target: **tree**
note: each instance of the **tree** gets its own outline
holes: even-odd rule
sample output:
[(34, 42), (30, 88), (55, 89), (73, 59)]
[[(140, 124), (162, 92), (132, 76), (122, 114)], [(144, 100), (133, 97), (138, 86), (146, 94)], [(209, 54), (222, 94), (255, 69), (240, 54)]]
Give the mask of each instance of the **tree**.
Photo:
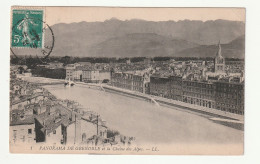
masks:
[(19, 68), (18, 66), (19, 74), (21, 74), (25, 71), (24, 68), (20, 66)]
[(65, 64), (64, 65), (70, 64), (72, 60), (73, 59), (69, 56), (66, 56), (61, 58), (61, 62)]

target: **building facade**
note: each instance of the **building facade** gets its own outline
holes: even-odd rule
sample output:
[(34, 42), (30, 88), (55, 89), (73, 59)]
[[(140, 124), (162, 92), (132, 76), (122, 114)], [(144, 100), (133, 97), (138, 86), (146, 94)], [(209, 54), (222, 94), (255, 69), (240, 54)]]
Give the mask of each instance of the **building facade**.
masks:
[(75, 68), (76, 68), (74, 64), (68, 64), (66, 67), (66, 79), (74, 80), (74, 74)]
[(144, 89), (144, 81), (143, 76), (139, 75), (133, 75), (133, 79), (131, 80), (133, 80), (132, 85), (133, 83), (133, 91), (141, 92), (144, 93), (145, 92)]
[(190, 79), (184, 79), (180, 77), (176, 76), (165, 77), (151, 76), (150, 83), (150, 88), (149, 90), (151, 95), (159, 96), (180, 101), (187, 103), (205, 107), (209, 108), (213, 108), (224, 111), (237, 114), (244, 115), (244, 82), (238, 79), (232, 77), (233, 81), (223, 81), (219, 80), (207, 81), (201, 81)]
[(183, 80), (182, 85), (183, 96), (183, 100), (181, 101), (191, 104), (193, 104), (210, 108), (215, 108), (215, 87), (214, 83), (206, 82), (195, 81), (189, 80)]
[(182, 77), (180, 76), (170, 76), (169, 79), (170, 80), (169, 83), (170, 93), (169, 98), (180, 101), (182, 101)]
[(170, 87), (169, 83), (170, 85), (170, 79), (167, 77), (151, 76), (150, 79), (150, 94), (152, 95), (159, 96), (167, 98), (170, 98), (171, 97), (170, 93), (171, 93)]
[(77, 66), (73, 73), (73, 79), (76, 81), (83, 81), (83, 70), (82, 72), (83, 68), (82, 66)]
[(111, 79), (111, 72), (109, 71), (99, 71), (99, 78), (100, 82), (103, 82), (105, 80), (110, 81)]
[(10, 129), (9, 127), (10, 135), (9, 133), (10, 139), (10, 143), (14, 144), (19, 143), (36, 143), (35, 136), (36, 138), (35, 131), (35, 125), (34, 118), (33, 114), (29, 114), (24, 111), (18, 110), (12, 110), (10, 114)]
[(214, 84), (216, 84), (216, 109), (229, 112), (243, 115), (244, 113), (244, 83), (238, 83), (226, 82), (218, 81)]
[(111, 85), (115, 87), (131, 90), (133, 90), (133, 86), (132, 82), (133, 80), (133, 76), (132, 74), (124, 73), (112, 73), (111, 80)]
[(99, 76), (99, 72), (98, 70), (84, 69), (82, 71), (82, 80), (85, 82), (92, 82), (96, 83), (99, 82), (100, 78)]
[(144, 76), (140, 75), (138, 75), (130, 73), (112, 73), (111, 78), (111, 85), (115, 87), (126, 89), (143, 93), (148, 89), (144, 88), (148, 86), (149, 85), (145, 85), (145, 80)]
[(10, 134), (9, 132), (10, 138), (10, 142), (14, 144), (19, 143), (36, 143), (35, 138), (35, 125), (33, 121), (32, 123), (28, 123), (17, 125), (10, 125)]

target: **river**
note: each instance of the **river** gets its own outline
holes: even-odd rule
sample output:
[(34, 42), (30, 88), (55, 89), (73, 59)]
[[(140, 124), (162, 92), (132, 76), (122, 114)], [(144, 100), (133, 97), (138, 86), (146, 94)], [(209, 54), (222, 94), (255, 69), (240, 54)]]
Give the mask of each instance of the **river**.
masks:
[(63, 99), (75, 100), (85, 107), (100, 114), (102, 119), (106, 120), (108, 128), (117, 130), (122, 134), (126, 136), (135, 136), (137, 143), (169, 144), (172, 143), (199, 144), (243, 144), (243, 140), (244, 132), (222, 125), (214, 123), (205, 117), (167, 107), (157, 106), (151, 103), (141, 100), (117, 94), (80, 86), (66, 87), (62, 85), (45, 86), (50, 92), (58, 98)]

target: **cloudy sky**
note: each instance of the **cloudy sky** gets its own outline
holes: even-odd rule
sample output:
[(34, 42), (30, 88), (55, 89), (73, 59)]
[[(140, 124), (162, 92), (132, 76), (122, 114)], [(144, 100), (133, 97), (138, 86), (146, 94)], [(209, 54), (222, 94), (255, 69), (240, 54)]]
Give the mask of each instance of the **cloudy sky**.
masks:
[(176, 21), (188, 19), (193, 20), (201, 20), (203, 21), (221, 19), (230, 20), (241, 21), (245, 22), (245, 10), (242, 8), (115, 8), (109, 7), (111, 8), (97, 7), (45, 7), (45, 18), (47, 24), (51, 25), (59, 23), (68, 23), (85, 21), (90, 22), (100, 21), (104, 21), (108, 19), (115, 18), (122, 20), (141, 19), (151, 21), (165, 21), (172, 20)]

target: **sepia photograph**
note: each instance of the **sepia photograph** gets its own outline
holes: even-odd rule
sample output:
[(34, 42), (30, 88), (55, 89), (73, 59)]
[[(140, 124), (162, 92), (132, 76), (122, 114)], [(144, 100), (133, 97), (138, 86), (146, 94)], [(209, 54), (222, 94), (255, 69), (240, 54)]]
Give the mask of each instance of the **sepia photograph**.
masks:
[(9, 152), (14, 153), (41, 154), (114, 154), (137, 155), (244, 155), (245, 73), (245, 22), (246, 17), (245, 8), (148, 8), (110, 7), (12, 6), (10, 12), (10, 63)]

